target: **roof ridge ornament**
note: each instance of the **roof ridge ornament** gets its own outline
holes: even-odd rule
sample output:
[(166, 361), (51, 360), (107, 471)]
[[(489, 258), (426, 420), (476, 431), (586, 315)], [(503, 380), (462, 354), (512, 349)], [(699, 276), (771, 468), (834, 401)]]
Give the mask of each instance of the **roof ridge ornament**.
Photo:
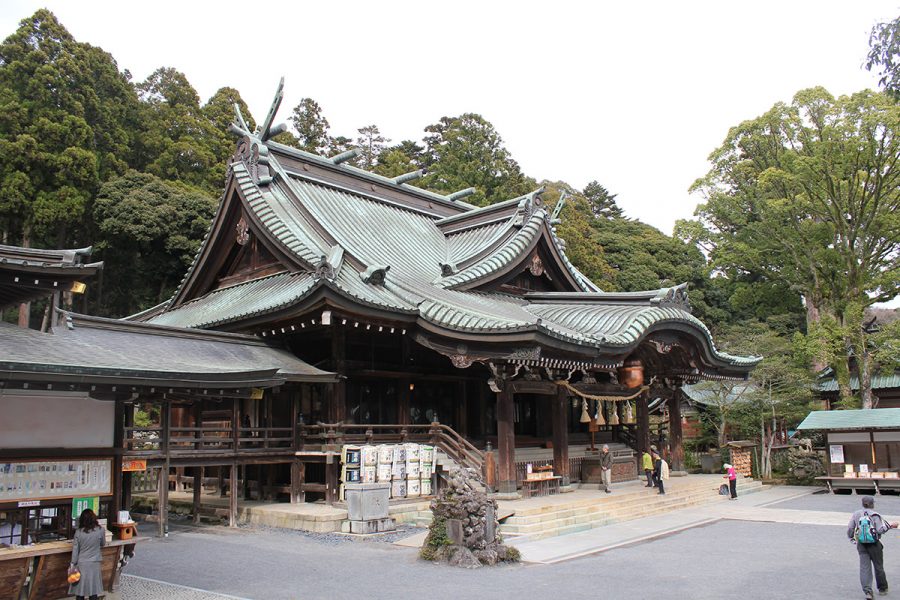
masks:
[(667, 288), (660, 289), (656, 295), (650, 300), (650, 304), (662, 307), (671, 307), (680, 309), (690, 313), (692, 312), (688, 294), (688, 284), (686, 282), (681, 284)]
[(391, 269), (389, 265), (374, 265), (368, 267), (360, 276), (365, 283), (375, 285), (383, 285), (385, 281), (387, 272)]
[(420, 169), (414, 171), (403, 174), (393, 178), (393, 182), (398, 185), (421, 178), (427, 174), (427, 169)]
[(319, 261), (315, 266), (315, 271), (313, 276), (316, 281), (323, 279), (332, 281), (337, 277), (343, 262), (344, 250), (340, 245), (336, 245), (331, 248), (328, 255), (322, 255)]
[(331, 162), (336, 165), (351, 160), (359, 155), (361, 152), (360, 148), (355, 147), (330, 157)]
[(449, 200), (454, 202), (475, 194), (477, 188), (469, 187), (452, 193), (444, 196)]
[(559, 215), (567, 200), (574, 195), (566, 188), (562, 188), (559, 198), (550, 216), (550, 224), (553, 225), (560, 223)]
[(287, 130), (287, 126), (283, 123), (279, 124), (274, 127), (272, 125), (277, 112), (283, 99), (284, 77), (282, 76), (266, 117), (262, 125), (257, 128), (256, 134), (261, 141), (265, 141)]
[(525, 195), (519, 204), (517, 214), (513, 223), (514, 226), (521, 227), (534, 215), (536, 211), (544, 207), (541, 196), (544, 192), (546, 188), (542, 186), (536, 190)]

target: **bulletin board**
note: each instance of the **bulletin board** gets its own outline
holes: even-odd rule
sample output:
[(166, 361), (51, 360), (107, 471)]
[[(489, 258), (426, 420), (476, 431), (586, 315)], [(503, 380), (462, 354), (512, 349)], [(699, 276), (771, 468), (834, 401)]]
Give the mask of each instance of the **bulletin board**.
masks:
[(62, 499), (84, 496), (105, 496), (112, 495), (112, 458), (108, 459), (78, 459), (11, 461), (0, 461), (0, 502), (9, 502)]

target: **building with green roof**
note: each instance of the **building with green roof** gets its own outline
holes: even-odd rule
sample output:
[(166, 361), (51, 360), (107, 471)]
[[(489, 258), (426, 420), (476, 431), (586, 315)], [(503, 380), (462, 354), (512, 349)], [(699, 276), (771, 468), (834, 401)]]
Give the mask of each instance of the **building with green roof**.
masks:
[[(324, 398), (302, 397), (304, 422), (352, 425), (442, 423), (482, 450), (488, 442), (499, 450), (496, 488), (514, 494), (518, 481), (515, 447), (552, 445), (554, 467), (565, 483), (574, 478), (567, 455), (569, 443), (587, 436), (579, 414), (606, 415), (605, 435), (638, 448), (647, 447), (647, 400), (701, 379), (745, 379), (760, 358), (733, 356), (717, 350), (707, 327), (691, 313), (686, 285), (634, 293), (604, 293), (570, 262), (554, 225), (560, 207), (547, 207), (540, 190), (481, 209), (461, 201), (466, 191), (444, 196), (413, 185), (420, 172), (390, 179), (347, 165), (351, 152), (328, 158), (273, 142), (273, 121), (282, 97), (281, 86), (265, 121), (251, 132), (239, 112), (231, 129), (241, 138), (229, 163), (224, 193), (208, 233), (192, 265), (171, 300), (131, 318), (169, 327), (212, 329), (254, 335), (283, 346), (307, 362), (344, 376)], [(681, 454), (678, 411), (673, 409), (672, 457), (677, 466)], [(624, 398), (634, 401), (637, 423), (625, 423), (631, 410)], [(643, 376), (623, 381), (624, 367)]]

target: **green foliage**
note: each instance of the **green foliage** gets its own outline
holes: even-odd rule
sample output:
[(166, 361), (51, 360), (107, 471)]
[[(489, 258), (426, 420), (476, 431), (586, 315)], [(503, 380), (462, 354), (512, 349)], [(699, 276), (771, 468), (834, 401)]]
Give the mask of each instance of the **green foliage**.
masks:
[(135, 87), (142, 101), (142, 124), (144, 129), (139, 139), (139, 154), (135, 165), (138, 169), (171, 181), (177, 181), (205, 189), (208, 193), (217, 195), (221, 192), (223, 171), (215, 168), (221, 163), (216, 154), (222, 152), (221, 139), (217, 137), (212, 124), (200, 107), (199, 96), (183, 74), (172, 68), (160, 68)]
[(96, 299), (103, 313), (122, 316), (143, 310), (168, 298), (192, 261), (215, 210), (216, 202), (203, 192), (178, 184), (167, 183), (150, 174), (130, 171), (123, 176), (110, 181), (101, 188), (94, 206), (94, 218), (101, 234), (97, 247), (98, 257), (104, 260), (106, 270), (115, 274), (103, 288), (103, 298)]
[[(223, 87), (216, 92), (201, 109), (202, 115), (210, 125), (209, 131), (211, 136), (209, 146), (215, 158), (215, 163), (210, 172), (209, 181), (215, 183), (221, 188), (225, 179), (226, 160), (233, 154), (236, 145), (235, 138), (228, 130), (235, 117), (234, 106), (238, 106), (242, 115), (250, 128), (255, 129), (255, 123), (245, 102), (238, 91), (229, 87)], [(221, 189), (212, 190), (217, 196), (221, 193)]]
[(590, 205), (591, 211), (596, 218), (600, 219), (623, 218), (624, 214), (620, 207), (615, 203), (616, 194), (611, 194), (604, 186), (600, 185), (598, 181), (594, 180), (589, 183), (584, 189), (582, 193)]
[[(566, 244), (566, 254), (575, 266), (586, 276), (603, 289), (613, 289), (616, 273), (606, 260), (604, 248), (598, 244), (594, 238), (594, 221), (590, 205), (585, 197), (579, 194), (574, 194), (569, 197), (559, 216), (561, 222), (556, 226), (557, 234)], [(546, 190), (543, 197), (548, 206), (555, 205), (554, 196), (558, 199), (562, 190), (569, 188), (564, 182), (542, 182)]]
[(452, 545), (452, 541), (448, 538), (446, 528), (446, 519), (436, 516), (432, 519), (426, 539), (420, 550), (420, 558), (425, 560), (434, 561), (439, 559), (438, 550), (442, 547)]
[(422, 168), (424, 164), (424, 148), (412, 140), (406, 140), (395, 146), (383, 148), (373, 169), (375, 173), (388, 177), (395, 177)]
[(375, 124), (358, 129), (359, 136), (357, 139), (357, 146), (361, 152), (357, 159), (357, 167), (367, 170), (373, 170), (379, 157), (383, 151), (386, 143), (390, 142), (390, 139), (383, 137)]
[(876, 70), (880, 76), (879, 83), (889, 95), (896, 99), (900, 99), (900, 16), (892, 21), (876, 24), (871, 31), (869, 41), (870, 50), (866, 58), (865, 67), (868, 71)]
[[(682, 227), (680, 232), (708, 242), (713, 266), (735, 281), (767, 282), (803, 295), (811, 315), (833, 318), (843, 338), (843, 346), (858, 357), (861, 371), (871, 370), (862, 318), (864, 308), (875, 302), (890, 300), (900, 292), (900, 172), (895, 167), (900, 145), (896, 135), (900, 117), (900, 107), (883, 94), (865, 91), (835, 99), (822, 87), (799, 91), (790, 105), (779, 103), (763, 115), (732, 128), (724, 144), (710, 156), (714, 168), (692, 187), (707, 199), (697, 210), (704, 229)], [(848, 361), (845, 352), (838, 362)]]
[(422, 186), (441, 193), (450, 193), (469, 187), (476, 187), (476, 194), (466, 199), (470, 203), (482, 206), (514, 198), (532, 191), (536, 186), (535, 181), (523, 175), (519, 167), (503, 144), (502, 139), (491, 123), (475, 113), (467, 113), (456, 117), (442, 117), (439, 122), (426, 127), (424, 166), (428, 168), (428, 174), (422, 181)]
[(133, 143), (137, 104), (126, 74), (120, 73), (112, 57), (98, 48), (76, 42), (50, 11), (43, 9), (21, 22), (19, 29), (0, 44), (0, 210), (0, 224), (7, 242), (52, 246), (64, 245), (72, 235), (83, 240), (88, 236), (84, 230), (85, 218), (91, 198), (104, 178), (124, 171)]
[(319, 104), (311, 98), (303, 98), (293, 109), (290, 120), (297, 133), (297, 147), (305, 151), (317, 154), (326, 154), (329, 144), (329, 137), (328, 133), (330, 126), (327, 120), (322, 114), (322, 110)]

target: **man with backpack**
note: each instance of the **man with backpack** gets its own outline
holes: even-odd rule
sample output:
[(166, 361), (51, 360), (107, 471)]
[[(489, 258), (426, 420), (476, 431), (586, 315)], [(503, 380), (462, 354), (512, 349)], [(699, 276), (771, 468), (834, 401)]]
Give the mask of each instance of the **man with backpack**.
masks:
[(860, 562), (860, 580), (866, 599), (873, 599), (872, 580), (873, 566), (878, 591), (880, 595), (886, 595), (888, 591), (888, 585), (883, 565), (883, 547), (880, 541), (880, 536), (889, 530), (898, 527), (898, 523), (886, 523), (879, 514), (874, 511), (874, 498), (870, 496), (863, 496), (862, 501), (862, 509), (853, 513), (848, 526), (847, 534), (851, 541), (856, 544)]

